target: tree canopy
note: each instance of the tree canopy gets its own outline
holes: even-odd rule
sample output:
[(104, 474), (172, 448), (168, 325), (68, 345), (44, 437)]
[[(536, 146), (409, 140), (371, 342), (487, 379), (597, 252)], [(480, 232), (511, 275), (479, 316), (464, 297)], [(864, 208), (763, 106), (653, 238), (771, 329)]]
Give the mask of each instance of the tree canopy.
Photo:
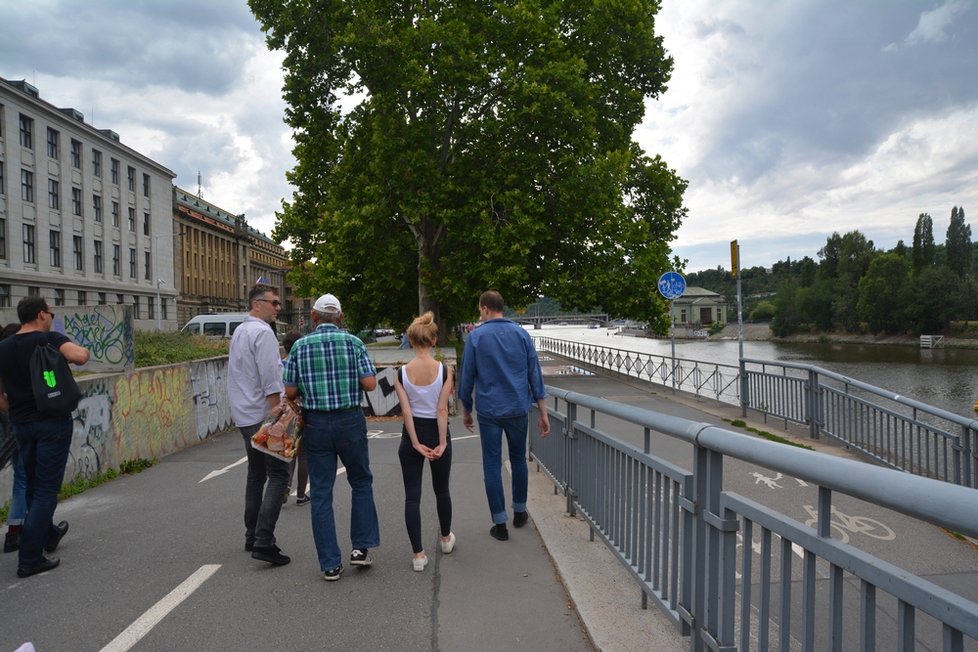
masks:
[(473, 319), (478, 293), (491, 287), (500, 291), (511, 307), (522, 307), (544, 293), (569, 309), (599, 307), (614, 314), (652, 321), (666, 312), (654, 290), (659, 273), (681, 266), (667, 247), (686, 212), (681, 200), (686, 184), (660, 157), (645, 155), (631, 138), (644, 113), (644, 101), (664, 91), (673, 65), (654, 30), (658, 1), (564, 0), (454, 0), (407, 3), (378, 0), (248, 0), (272, 48), (284, 51), (286, 122), (294, 129), (296, 166), (287, 176), (297, 189), (279, 213), (274, 237), (293, 242), (294, 282), (300, 292), (330, 291), (340, 295), (354, 321), (406, 323), (415, 313), (433, 309), (441, 325)]

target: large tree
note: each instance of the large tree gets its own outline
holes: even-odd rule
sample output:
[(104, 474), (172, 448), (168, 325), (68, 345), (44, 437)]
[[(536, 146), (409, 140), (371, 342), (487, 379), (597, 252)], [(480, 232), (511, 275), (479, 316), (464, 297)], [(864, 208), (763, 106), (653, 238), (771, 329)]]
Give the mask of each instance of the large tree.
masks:
[(971, 228), (965, 221), (964, 208), (953, 207), (948, 228), (946, 234), (946, 262), (949, 269), (960, 276), (965, 276), (972, 271), (972, 253)]
[(345, 310), (361, 323), (388, 319), (403, 324), (416, 311), (434, 310), (442, 324), (473, 318), (478, 292), (491, 287), (500, 290), (512, 307), (522, 307), (544, 293), (568, 308), (602, 308), (614, 314), (652, 320), (665, 311), (654, 290), (657, 275), (680, 264), (670, 257), (668, 245), (685, 214), (681, 199), (686, 185), (659, 157), (645, 156), (631, 138), (644, 112), (644, 101), (664, 91), (672, 64), (654, 30), (656, 0), (622, 3), (609, 0), (437, 0), (413, 3), (390, 0), (248, 0), (273, 49), (284, 50), (286, 121), (294, 130), (296, 167), (288, 176), (297, 189), (291, 201), (283, 203), (274, 235), (292, 241), (294, 262), (315, 261), (290, 277), (303, 292), (330, 290), (342, 295)]
[(935, 243), (933, 235), (933, 224), (931, 216), (926, 213), (921, 213), (915, 225), (912, 247), (912, 266), (914, 274), (919, 274), (924, 270), (934, 265), (936, 256), (935, 251)]

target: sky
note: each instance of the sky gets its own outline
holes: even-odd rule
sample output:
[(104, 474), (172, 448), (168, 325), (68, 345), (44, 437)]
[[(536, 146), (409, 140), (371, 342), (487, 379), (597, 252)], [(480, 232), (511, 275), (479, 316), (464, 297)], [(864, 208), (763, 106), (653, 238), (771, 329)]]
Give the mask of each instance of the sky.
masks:
[[(689, 183), (684, 202), (690, 212), (671, 245), (689, 272), (730, 266), (730, 240), (739, 241), (742, 268), (816, 255), (830, 235), (858, 229), (880, 249), (891, 249), (899, 239), (910, 245), (919, 213), (932, 215), (936, 242), (943, 242), (952, 207), (963, 207), (969, 224), (978, 213), (978, 0), (664, 0), (655, 25), (675, 63), (667, 91), (647, 102), (647, 113), (634, 138), (650, 156), (658, 154)], [(294, 165), (290, 130), (283, 121), (281, 53), (267, 51), (260, 27), (242, 0), (0, 0), (0, 77), (27, 80), (53, 105), (79, 109), (91, 125), (119, 132), (122, 142), (173, 170), (179, 187), (197, 193), (199, 171), (203, 198), (232, 213), (244, 213), (252, 226), (271, 236), (277, 210), (293, 193), (284, 176)]]

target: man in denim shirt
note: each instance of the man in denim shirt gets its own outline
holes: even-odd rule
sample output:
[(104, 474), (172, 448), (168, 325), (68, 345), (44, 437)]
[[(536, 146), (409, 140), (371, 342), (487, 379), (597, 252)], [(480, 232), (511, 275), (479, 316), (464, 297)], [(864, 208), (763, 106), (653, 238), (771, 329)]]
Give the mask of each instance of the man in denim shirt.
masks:
[(464, 412), (463, 422), (468, 431), (473, 431), (473, 391), (477, 408), (482, 451), (485, 489), (493, 522), (490, 535), (500, 541), (508, 541), (507, 515), (502, 479), (502, 434), (506, 436), (511, 464), (513, 525), (519, 529), (527, 522), (526, 504), (528, 489), (528, 475), (526, 448), (529, 409), (533, 400), (538, 404), (540, 415), (538, 425), (542, 438), (550, 434), (550, 426), (545, 400), (547, 396), (537, 355), (529, 334), (513, 321), (503, 318), (504, 300), (498, 291), (486, 291), (480, 297), (479, 306), (481, 325), (468, 335), (464, 351), (458, 393)]

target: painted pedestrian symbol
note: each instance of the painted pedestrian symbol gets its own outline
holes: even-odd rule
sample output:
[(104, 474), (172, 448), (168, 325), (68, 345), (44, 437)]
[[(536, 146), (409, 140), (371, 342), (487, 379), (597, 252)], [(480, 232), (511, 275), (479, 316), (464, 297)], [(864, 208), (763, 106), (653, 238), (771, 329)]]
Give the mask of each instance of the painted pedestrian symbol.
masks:
[(676, 272), (670, 271), (662, 274), (658, 280), (658, 289), (664, 298), (671, 301), (682, 296), (686, 288), (686, 282), (683, 276)]

